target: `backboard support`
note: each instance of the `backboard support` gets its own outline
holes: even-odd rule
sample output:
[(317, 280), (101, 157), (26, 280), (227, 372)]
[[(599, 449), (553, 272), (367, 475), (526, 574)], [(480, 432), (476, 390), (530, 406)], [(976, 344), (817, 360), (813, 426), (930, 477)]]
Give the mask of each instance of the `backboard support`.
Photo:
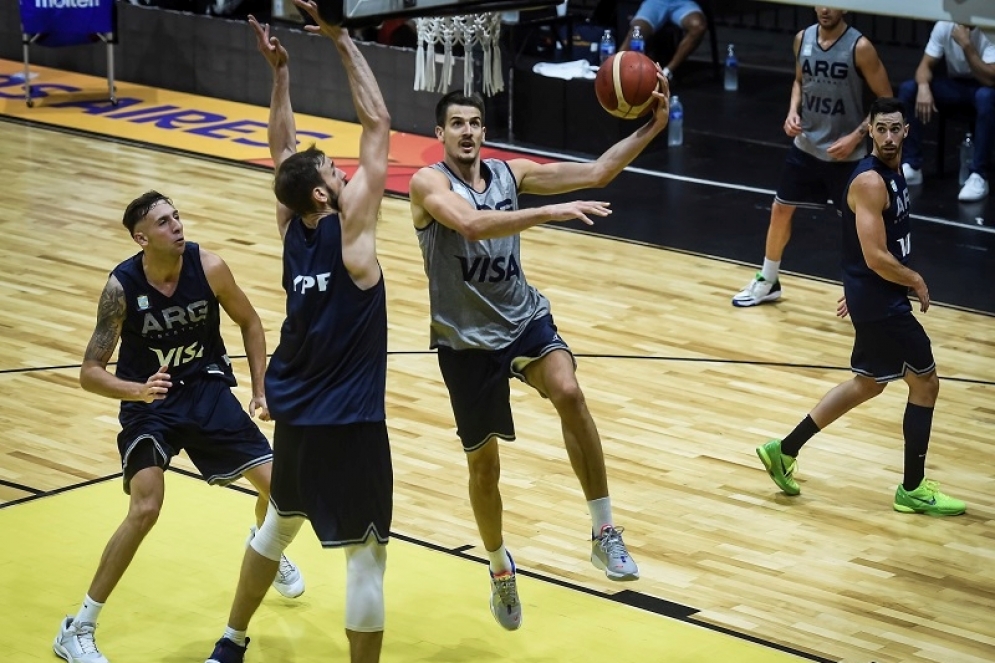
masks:
[(321, 0), (325, 2), (342, 2), (343, 25), (349, 27), (360, 27), (376, 25), (389, 18), (409, 18), (490, 12), (498, 12), (521, 9), (545, 7), (560, 4), (561, 0)]

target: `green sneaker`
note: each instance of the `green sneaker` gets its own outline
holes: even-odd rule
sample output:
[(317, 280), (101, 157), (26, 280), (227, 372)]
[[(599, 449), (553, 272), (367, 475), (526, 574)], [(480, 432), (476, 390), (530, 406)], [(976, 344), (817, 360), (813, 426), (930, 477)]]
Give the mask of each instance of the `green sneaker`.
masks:
[(897, 489), (893, 506), (896, 511), (907, 513), (921, 513), (940, 516), (959, 515), (966, 511), (966, 504), (939, 491), (937, 482), (924, 478), (918, 487), (912, 491), (906, 491), (900, 483)]
[(781, 453), (781, 440), (775, 439), (757, 448), (756, 452), (774, 483), (787, 495), (800, 495), (800, 489), (797, 483), (793, 480), (792, 476), (797, 467), (796, 459)]

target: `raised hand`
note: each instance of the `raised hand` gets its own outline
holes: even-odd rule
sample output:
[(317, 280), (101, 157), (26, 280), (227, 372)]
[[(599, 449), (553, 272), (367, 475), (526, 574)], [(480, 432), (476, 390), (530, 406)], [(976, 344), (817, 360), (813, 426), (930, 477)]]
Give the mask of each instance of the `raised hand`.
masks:
[(573, 202), (551, 205), (546, 208), (553, 217), (552, 221), (559, 221), (580, 220), (588, 225), (593, 225), (594, 221), (590, 219), (588, 215), (606, 217), (612, 213), (609, 202), (599, 201), (573, 201)]
[(658, 86), (652, 93), (657, 100), (657, 103), (654, 109), (654, 121), (666, 124), (669, 120), (670, 100), (669, 80), (658, 63), (656, 64), (657, 70)]
[(160, 366), (158, 372), (149, 377), (147, 381), (144, 385), (139, 399), (147, 403), (151, 403), (156, 400), (161, 400), (165, 398), (169, 389), (172, 385), (168, 371), (168, 365)]
[(289, 56), (286, 50), (277, 38), (270, 35), (270, 29), (268, 24), (260, 24), (254, 16), (249, 15), (248, 20), (256, 36), (257, 44), (258, 49), (266, 59), (273, 69), (276, 69), (287, 66), (289, 60)]
[(306, 12), (317, 25), (305, 25), (305, 30), (312, 33), (319, 33), (333, 39), (339, 37), (342, 33), (342, 27), (326, 22), (320, 15), (317, 4), (314, 0), (293, 0), (295, 5), (302, 11)]

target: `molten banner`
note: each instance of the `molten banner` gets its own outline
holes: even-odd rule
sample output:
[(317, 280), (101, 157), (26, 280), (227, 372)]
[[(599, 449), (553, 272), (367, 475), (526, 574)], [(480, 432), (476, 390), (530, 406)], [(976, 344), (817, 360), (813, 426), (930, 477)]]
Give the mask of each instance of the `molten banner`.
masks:
[(28, 35), (38, 35), (38, 43), (47, 46), (60, 46), (90, 42), (95, 34), (114, 33), (114, 0), (20, 0), (22, 32)]

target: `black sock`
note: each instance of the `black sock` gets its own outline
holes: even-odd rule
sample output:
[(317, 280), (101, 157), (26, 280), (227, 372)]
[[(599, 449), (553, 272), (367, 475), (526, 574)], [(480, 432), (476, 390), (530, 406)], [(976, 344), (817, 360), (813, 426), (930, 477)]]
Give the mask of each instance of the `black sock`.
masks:
[(919, 406), (908, 402), (906, 408), (903, 421), (903, 430), (905, 442), (904, 453), (904, 472), (903, 487), (909, 492), (919, 487), (924, 477), (924, 470), (930, 435), (934, 409), (930, 407)]
[(798, 454), (803, 445), (820, 430), (809, 414), (796, 427), (791, 433), (782, 440), (781, 445), (781, 453), (794, 457)]

